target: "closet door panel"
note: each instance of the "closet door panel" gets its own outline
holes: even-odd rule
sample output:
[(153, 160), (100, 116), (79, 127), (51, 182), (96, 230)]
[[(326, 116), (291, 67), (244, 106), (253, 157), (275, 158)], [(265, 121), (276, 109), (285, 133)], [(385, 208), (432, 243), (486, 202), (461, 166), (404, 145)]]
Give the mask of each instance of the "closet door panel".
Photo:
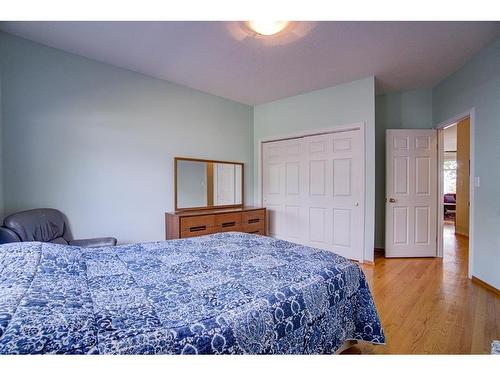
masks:
[(326, 134), (264, 144), (263, 149), (263, 201), (268, 210), (269, 234), (275, 237), (310, 246), (332, 251), (351, 259), (363, 260), (364, 228), (364, 156), (361, 130), (343, 132)]

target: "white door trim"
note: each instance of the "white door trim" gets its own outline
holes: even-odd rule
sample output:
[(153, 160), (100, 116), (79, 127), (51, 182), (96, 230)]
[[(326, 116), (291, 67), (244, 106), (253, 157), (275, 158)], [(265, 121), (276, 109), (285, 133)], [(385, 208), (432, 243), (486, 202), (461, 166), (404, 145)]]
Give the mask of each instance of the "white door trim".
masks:
[[(469, 211), (469, 247), (468, 252), (469, 256), (468, 263), (468, 277), (472, 278), (473, 273), (474, 235), (474, 214), (475, 206), (474, 202), (475, 180), (475, 126), (475, 106), (470, 109), (436, 125), (435, 129), (441, 130), (445, 127), (460, 121), (467, 117), (470, 117), (470, 165), (469, 188), (469, 200), (470, 204)], [(442, 134), (438, 139), (438, 154), (439, 163), (438, 167), (439, 181), (438, 200), (439, 198), (438, 211), (438, 257), (443, 257), (443, 209), (442, 204), (443, 190), (442, 177), (443, 171), (442, 160), (441, 160), (444, 148), (443, 139)]]
[(362, 183), (363, 189), (362, 195), (364, 212), (363, 213), (363, 227), (362, 231), (363, 243), (363, 263), (365, 260), (367, 251), (374, 251), (373, 248), (369, 249), (366, 249), (365, 237), (366, 213), (366, 152), (365, 129), (366, 125), (364, 121), (359, 123), (347, 124), (342, 126), (338, 126), (300, 131), (286, 134), (264, 137), (257, 140), (257, 188), (255, 194), (255, 202), (263, 207), (263, 179), (262, 175), (263, 171), (263, 160), (262, 156), (263, 152), (263, 144), (266, 143), (310, 136), (344, 132), (355, 130), (360, 130), (361, 134), (362, 158), (362, 173), (363, 179)]

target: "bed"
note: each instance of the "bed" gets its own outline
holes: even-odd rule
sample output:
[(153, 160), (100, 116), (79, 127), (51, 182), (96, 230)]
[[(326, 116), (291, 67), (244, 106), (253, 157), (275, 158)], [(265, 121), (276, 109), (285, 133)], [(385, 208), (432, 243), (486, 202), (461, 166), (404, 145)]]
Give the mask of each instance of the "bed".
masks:
[(98, 248), (84, 248), (36, 242), (4, 244), (0, 246), (0, 354), (9, 354), (305, 354), (336, 353), (348, 340), (362, 340), (378, 344), (385, 343), (384, 335), (372, 297), (363, 273), (357, 264), (333, 253), (263, 236), (232, 232), (186, 239)]

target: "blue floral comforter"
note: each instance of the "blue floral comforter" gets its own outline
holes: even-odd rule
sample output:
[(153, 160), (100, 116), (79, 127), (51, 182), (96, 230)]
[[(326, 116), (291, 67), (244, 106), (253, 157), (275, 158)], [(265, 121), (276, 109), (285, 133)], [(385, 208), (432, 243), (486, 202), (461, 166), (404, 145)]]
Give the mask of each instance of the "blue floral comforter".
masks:
[(384, 334), (364, 274), (356, 264), (332, 253), (262, 236), (232, 232), (187, 239), (90, 249), (35, 242), (0, 245), (0, 353), (144, 354), (163, 353), (169, 354), (312, 353), (334, 353), (348, 338), (383, 344)]

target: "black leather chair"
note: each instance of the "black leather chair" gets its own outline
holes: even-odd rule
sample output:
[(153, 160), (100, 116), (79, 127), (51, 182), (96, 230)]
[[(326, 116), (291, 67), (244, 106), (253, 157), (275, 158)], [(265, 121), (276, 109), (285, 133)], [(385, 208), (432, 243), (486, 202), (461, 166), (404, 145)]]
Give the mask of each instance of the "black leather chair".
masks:
[(13, 214), (4, 219), (4, 224), (0, 229), (0, 244), (4, 243), (34, 241), (45, 242), (67, 245), (89, 247), (115, 246), (117, 242), (117, 238), (108, 237), (87, 239), (73, 240), (71, 235), (64, 215), (59, 211), (55, 209), (45, 208), (29, 210)]

